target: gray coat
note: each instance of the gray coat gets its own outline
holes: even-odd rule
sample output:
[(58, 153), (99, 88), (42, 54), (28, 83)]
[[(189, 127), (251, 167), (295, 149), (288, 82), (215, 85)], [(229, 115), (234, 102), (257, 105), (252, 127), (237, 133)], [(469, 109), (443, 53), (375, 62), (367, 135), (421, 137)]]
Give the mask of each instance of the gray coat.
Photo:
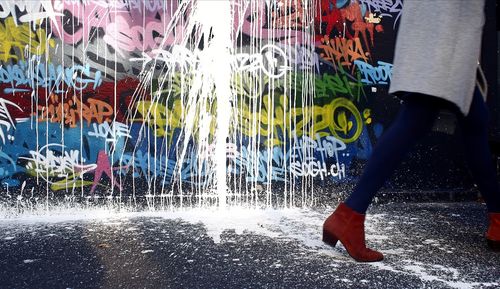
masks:
[(394, 58), (394, 68), (389, 93), (408, 92), (416, 92), (436, 96), (450, 101), (456, 104), (464, 114), (468, 113), (472, 100), (476, 79), (476, 72), (480, 55), (482, 31), (484, 20), (484, 0), (404, 0)]

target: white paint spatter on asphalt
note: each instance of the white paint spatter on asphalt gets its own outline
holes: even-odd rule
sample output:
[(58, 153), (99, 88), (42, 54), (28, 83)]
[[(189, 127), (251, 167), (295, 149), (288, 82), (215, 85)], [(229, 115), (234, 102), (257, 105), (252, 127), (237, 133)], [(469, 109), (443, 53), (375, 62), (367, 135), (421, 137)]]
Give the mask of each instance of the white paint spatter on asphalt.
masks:
[(41, 209), (41, 210), (28, 211), (18, 214), (14, 214), (8, 210), (4, 211), (0, 210), (0, 225), (4, 225), (12, 223), (22, 223), (26, 224), (41, 223), (57, 223), (92, 220), (107, 220), (120, 221), (116, 217), (120, 214), (113, 210), (109, 210), (104, 208), (96, 209), (75, 208), (54, 208), (49, 211)]
[(482, 282), (470, 281), (463, 279), (459, 271), (455, 268), (432, 264), (427, 264), (406, 259), (391, 265), (387, 262), (381, 262), (367, 263), (367, 265), (372, 266), (380, 270), (388, 271), (401, 274), (408, 275), (419, 278), (422, 282), (429, 282), (433, 284), (441, 283), (443, 287), (447, 286), (451, 288), (463, 289), (484, 288), (482, 287), (498, 288), (500, 285), (498, 282)]
[(178, 219), (193, 224), (202, 224), (206, 229), (209, 236), (217, 243), (221, 242), (220, 235), (227, 230), (234, 230), (236, 234), (251, 233), (273, 238), (294, 240), (298, 241), (310, 249), (330, 249), (321, 240), (321, 230), (326, 214), (317, 210), (296, 208), (286, 209), (260, 209), (240, 207), (228, 207), (223, 209), (219, 208), (207, 208), (175, 209), (170, 211), (152, 212), (118, 212), (104, 209), (92, 210), (80, 210), (70, 209), (52, 210), (48, 212), (26, 213), (15, 217), (0, 218), (0, 225), (16, 223), (30, 224), (35, 223), (64, 223), (78, 221), (102, 221), (103, 225), (121, 224), (124, 220), (139, 217), (145, 217), (171, 219)]
[[(369, 247), (372, 241), (384, 249), (379, 250), (385, 255), (386, 259), (382, 262), (367, 263), (366, 265), (374, 267), (377, 269), (410, 276), (418, 278), (423, 282), (427, 282), (431, 284), (443, 284), (438, 287), (446, 287), (463, 289), (488, 287), (489, 288), (497, 288), (500, 284), (497, 282), (477, 282), (477, 280), (470, 280), (471, 276), (469, 272), (461, 271), (456, 268), (448, 267), (438, 264), (434, 264), (432, 260), (425, 263), (410, 259), (420, 248), (430, 246), (443, 251), (452, 252), (454, 248), (442, 245), (438, 240), (428, 238), (421, 240), (422, 244), (413, 243), (415, 244), (388, 245), (388, 242), (398, 240), (396, 239), (405, 238), (404, 233), (399, 232), (392, 228), (388, 229), (387, 225), (389, 221), (393, 222), (393, 216), (382, 214), (376, 214), (372, 215), (367, 215), (366, 230), (366, 234)], [(405, 218), (398, 220), (397, 223), (402, 224), (409, 225)], [(419, 221), (419, 219), (413, 217), (409, 220)], [(439, 260), (434, 261), (439, 263)]]
[[(206, 233), (216, 243), (227, 242), (220, 237), (223, 232), (230, 230), (237, 234), (254, 234), (271, 238), (281, 241), (294, 241), (301, 245), (306, 253), (330, 258), (334, 268), (343, 267), (345, 263), (355, 263), (347, 254), (341, 245), (333, 248), (324, 244), (321, 239), (321, 229), (325, 218), (331, 213), (331, 209), (320, 210), (306, 209), (284, 209), (280, 210), (270, 209), (263, 210), (238, 207), (228, 207), (223, 209), (212, 208), (208, 209), (179, 209), (166, 212), (143, 212), (139, 213), (98, 210), (93, 212), (85, 211), (60, 211), (57, 215), (52, 211), (46, 214), (24, 215), (13, 218), (0, 220), (0, 226), (9, 224), (52, 223), (82, 221), (101, 221), (103, 225), (110, 226), (114, 223), (121, 224), (135, 218), (145, 217), (157, 220), (179, 220), (186, 223), (202, 225), (206, 229)], [(374, 214), (367, 216), (366, 229), (367, 242), (370, 247), (372, 243), (377, 243), (374, 248), (379, 249), (386, 254), (386, 261), (360, 265), (407, 276), (417, 278), (425, 283), (454, 288), (464, 288), (499, 287), (500, 283), (490, 282), (478, 282), (470, 279), (470, 274), (456, 268), (433, 264), (432, 259), (428, 262), (419, 262), (411, 257), (418, 248), (418, 244), (399, 245), (390, 243), (401, 237), (401, 233), (392, 228), (388, 229), (387, 224), (391, 217), (383, 214)], [(421, 242), (428, 246), (439, 241), (424, 238)], [(405, 219), (401, 219), (401, 224), (405, 223)]]
[[(202, 224), (206, 229), (207, 235), (212, 238), (215, 243), (221, 243), (221, 234), (227, 230), (234, 230), (236, 234), (251, 233), (278, 239), (298, 241), (309, 249), (316, 250), (328, 255), (339, 256), (338, 251), (331, 250), (331, 247), (322, 242), (322, 227), (324, 220), (332, 210), (321, 211), (304, 208), (276, 209), (260, 209), (240, 207), (228, 207), (226, 208), (206, 208), (174, 209), (170, 211), (152, 212), (119, 212), (102, 209), (94, 210), (85, 210), (65, 209), (22, 214), (14, 218), (8, 218), (0, 219), (0, 224), (5, 223), (57, 223), (77, 221), (90, 221), (101, 220), (105, 225), (120, 224), (126, 219), (141, 217), (157, 217), (167, 219), (177, 219), (194, 224)], [(373, 240), (384, 240), (389, 238), (378, 231), (378, 223), (383, 220), (383, 215), (371, 215), (367, 227), (367, 232), (374, 236)], [(126, 229), (133, 230), (133, 228)]]
[(22, 261), (24, 262), (22, 263), (26, 264), (30, 264), (41, 260), (42, 259), (26, 259)]

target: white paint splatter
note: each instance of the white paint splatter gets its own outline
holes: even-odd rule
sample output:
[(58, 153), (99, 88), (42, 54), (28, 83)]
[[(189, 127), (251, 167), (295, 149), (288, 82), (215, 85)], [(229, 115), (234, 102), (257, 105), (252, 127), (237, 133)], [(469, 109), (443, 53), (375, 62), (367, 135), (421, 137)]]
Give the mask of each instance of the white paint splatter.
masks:
[(36, 262), (40, 260), (41, 259), (27, 259), (23, 260), (24, 265), (25, 264), (28, 264)]

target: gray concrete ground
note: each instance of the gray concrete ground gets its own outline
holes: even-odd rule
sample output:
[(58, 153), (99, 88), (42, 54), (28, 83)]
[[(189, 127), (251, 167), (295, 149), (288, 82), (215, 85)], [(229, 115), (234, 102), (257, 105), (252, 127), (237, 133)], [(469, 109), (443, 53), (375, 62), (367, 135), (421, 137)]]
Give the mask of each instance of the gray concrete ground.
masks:
[(111, 213), (97, 210), (60, 213), (33, 217), (23, 216), (17, 219), (0, 219), (0, 288), (253, 288), (500, 288), (500, 254), (488, 251), (483, 237), (487, 222), (484, 206), (477, 203), (420, 203), (406, 204), (397, 203), (374, 206), (371, 210), (367, 222), (367, 236), (369, 245), (385, 253), (385, 261), (361, 265), (351, 260), (341, 245), (333, 249), (320, 241), (322, 220), (330, 213), (331, 208), (272, 210), (256, 210), (236, 208), (222, 209), (191, 209), (168, 212), (128, 213)]

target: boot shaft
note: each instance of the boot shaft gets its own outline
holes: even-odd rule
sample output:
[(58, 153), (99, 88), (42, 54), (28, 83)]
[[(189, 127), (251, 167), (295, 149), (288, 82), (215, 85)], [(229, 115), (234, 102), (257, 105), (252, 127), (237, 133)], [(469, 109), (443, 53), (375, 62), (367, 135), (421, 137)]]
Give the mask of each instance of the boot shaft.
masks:
[(350, 241), (352, 242), (354, 247), (365, 247), (365, 231), (364, 229), (365, 215), (356, 212), (342, 202), (337, 208), (333, 214), (325, 221), (324, 226), (328, 231), (336, 232), (338, 234), (346, 236), (349, 236)]
[(383, 255), (366, 247), (364, 227), (365, 215), (356, 212), (343, 203), (341, 203), (332, 215), (326, 219), (323, 228), (323, 240), (329, 244), (334, 245), (339, 241), (343, 244), (349, 255), (359, 262), (368, 262), (379, 261), (383, 259)]

